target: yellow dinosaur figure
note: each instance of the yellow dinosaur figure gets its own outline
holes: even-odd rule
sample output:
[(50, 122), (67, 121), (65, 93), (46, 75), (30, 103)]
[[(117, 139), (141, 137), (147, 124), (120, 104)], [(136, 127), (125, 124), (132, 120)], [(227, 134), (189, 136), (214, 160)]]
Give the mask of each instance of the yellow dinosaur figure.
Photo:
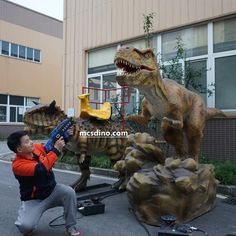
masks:
[(88, 98), (90, 94), (88, 93), (80, 95), (78, 97), (81, 101), (81, 109), (80, 118), (95, 118), (101, 120), (108, 120), (111, 116), (112, 115), (111, 104), (108, 102), (104, 102), (101, 108), (102, 109), (94, 109), (90, 106), (89, 99), (90, 98)]

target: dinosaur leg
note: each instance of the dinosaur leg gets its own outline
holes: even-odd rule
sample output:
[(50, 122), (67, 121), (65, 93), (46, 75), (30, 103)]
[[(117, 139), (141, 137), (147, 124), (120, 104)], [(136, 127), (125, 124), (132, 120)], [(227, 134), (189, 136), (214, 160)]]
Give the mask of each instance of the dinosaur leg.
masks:
[(83, 162), (80, 162), (81, 158), (81, 155), (77, 155), (78, 164), (80, 168), (81, 174), (80, 178), (71, 185), (75, 190), (77, 192), (82, 189), (86, 188), (87, 184), (87, 182), (90, 178), (90, 173), (91, 173), (89, 168), (91, 159), (91, 156), (86, 155)]
[(114, 169), (119, 172), (118, 181), (112, 184), (112, 188), (122, 190), (126, 190), (126, 186), (128, 181), (127, 179), (125, 163), (125, 160), (121, 160), (115, 161), (116, 160), (111, 160)]
[(203, 135), (203, 131), (205, 123), (205, 118), (201, 113), (201, 112), (197, 110), (198, 111), (193, 112), (186, 123), (186, 135), (188, 143), (188, 153), (191, 158), (198, 162), (200, 151), (201, 139), (202, 141)]
[(162, 122), (161, 128), (163, 133), (164, 138), (167, 142), (168, 143), (174, 146), (176, 151), (176, 154), (182, 158), (182, 157), (186, 156), (186, 151), (184, 147), (184, 141), (183, 143), (184, 138), (183, 131), (182, 129), (176, 129), (166, 124), (166, 122)]
[(128, 177), (126, 174), (126, 172), (124, 173), (120, 172), (119, 174), (118, 181), (113, 184), (112, 183), (112, 188), (117, 189), (121, 190), (120, 191), (124, 190), (125, 192), (128, 181), (129, 178)]

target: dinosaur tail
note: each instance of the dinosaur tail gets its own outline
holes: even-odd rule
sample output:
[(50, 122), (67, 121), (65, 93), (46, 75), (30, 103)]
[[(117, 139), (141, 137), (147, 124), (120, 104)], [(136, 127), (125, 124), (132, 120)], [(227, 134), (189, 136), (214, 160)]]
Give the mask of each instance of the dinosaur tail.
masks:
[(209, 119), (213, 117), (226, 117), (225, 113), (222, 111), (216, 108), (207, 108), (207, 119)]

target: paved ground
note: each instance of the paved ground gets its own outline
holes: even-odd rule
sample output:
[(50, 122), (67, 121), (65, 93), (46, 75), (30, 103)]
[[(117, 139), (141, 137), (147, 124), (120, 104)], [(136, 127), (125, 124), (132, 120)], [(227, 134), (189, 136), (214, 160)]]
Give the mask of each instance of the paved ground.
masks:
[(11, 153), (12, 153), (8, 148), (6, 142), (7, 141), (0, 141), (0, 154), (1, 156), (4, 155)]
[[(105, 214), (102, 214), (90, 216), (83, 216), (78, 212), (78, 226), (84, 236), (144, 236), (148, 234), (140, 224), (136, 220), (133, 214), (128, 210), (130, 206), (127, 200), (126, 193), (122, 193), (102, 200), (106, 207)], [(19, 196), (18, 184), (11, 171), (11, 164), (9, 161), (13, 155), (6, 146), (6, 142), (0, 142), (0, 215), (0, 235), (5, 236), (16, 236), (21, 235), (16, 228), (14, 223), (20, 203)], [(223, 236), (232, 233), (236, 233), (236, 206), (227, 204), (222, 202), (222, 199), (218, 198), (214, 209), (210, 212), (194, 220), (191, 225), (207, 231), (209, 236)], [(34, 235), (39, 236), (45, 235), (56, 236), (64, 235), (64, 226), (54, 228), (51, 227), (47, 224), (56, 217), (61, 215), (63, 212), (63, 208), (55, 208), (47, 211), (41, 219), (38, 229)], [(56, 179), (58, 183), (70, 184), (79, 177), (78, 173), (69, 171), (55, 170)], [(114, 179), (98, 176), (92, 176), (90, 183), (90, 185), (101, 183), (112, 183), (116, 180)], [(150, 236), (158, 235), (158, 228), (146, 225)], [(55, 222), (57, 225), (63, 222), (60, 220)], [(194, 232), (193, 235), (201, 235), (203, 234)]]
[[(78, 214), (78, 226), (83, 234), (83, 236), (143, 236), (148, 235), (147, 233), (136, 220), (132, 213), (128, 211), (129, 206), (125, 192), (105, 199), (102, 201), (106, 204), (106, 209), (104, 214), (89, 216), (83, 216), (82, 219), (80, 214)], [(11, 171), (11, 166), (9, 162), (4, 161), (0, 161), (0, 226), (1, 236), (19, 236), (20, 234), (14, 225), (14, 223), (20, 203), (18, 189), (18, 184)], [(206, 230), (210, 236), (223, 236), (229, 233), (236, 233), (236, 206), (223, 203), (221, 199), (217, 199), (215, 208), (210, 212), (194, 220), (191, 224), (196, 227)], [(47, 211), (42, 217), (37, 231), (34, 235), (37, 236), (43, 236), (47, 235), (54, 236), (62, 236), (64, 231), (63, 227), (55, 228), (48, 227), (49, 222), (56, 217), (62, 215), (62, 208), (55, 208)], [(60, 170), (55, 170), (56, 178), (59, 183), (69, 184), (79, 177), (78, 173), (68, 172), (64, 172)], [(102, 182), (110, 183), (114, 182), (114, 179), (93, 176), (91, 179), (90, 184), (104, 183)], [(150, 236), (157, 236), (158, 228), (156, 227), (147, 226)], [(195, 233), (192, 235), (202, 235), (201, 233)], [(62, 223), (60, 221), (55, 223)]]
[[(7, 146), (7, 141), (0, 141), (0, 157), (5, 156), (6, 156), (12, 153)], [(42, 143), (46, 141), (44, 140), (34, 140), (35, 143), (40, 142), (38, 143)]]

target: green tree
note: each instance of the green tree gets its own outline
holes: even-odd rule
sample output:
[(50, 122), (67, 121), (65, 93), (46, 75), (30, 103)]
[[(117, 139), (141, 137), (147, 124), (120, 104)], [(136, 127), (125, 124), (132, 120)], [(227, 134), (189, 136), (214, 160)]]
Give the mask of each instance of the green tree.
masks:
[[(187, 59), (186, 54), (186, 50), (184, 46), (183, 40), (179, 37), (177, 38), (176, 39), (176, 56), (169, 60), (167, 64), (162, 61), (162, 60), (159, 62), (160, 68), (162, 72), (164, 77), (174, 80), (188, 89), (196, 92), (200, 94), (208, 94), (208, 97), (212, 95), (213, 90), (208, 89), (203, 83), (202, 80), (201, 82), (204, 73), (206, 73), (206, 68), (203, 67), (199, 69), (194, 68), (193, 63), (189, 60)], [(183, 69), (182, 64), (183, 62), (184, 67)]]
[[(201, 81), (203, 74), (206, 73), (206, 69), (203, 68), (196, 70), (190, 60), (186, 60), (186, 52), (183, 41), (180, 36), (176, 40), (176, 56), (168, 61), (168, 65), (164, 64), (161, 60), (160, 64), (160, 68), (162, 71), (164, 76), (170, 79), (172, 79), (184, 86), (188, 89), (197, 92), (201, 94), (208, 94), (208, 96), (212, 96), (213, 90), (209, 90)], [(151, 41), (153, 28), (154, 18), (157, 14), (153, 12), (148, 14), (143, 14), (143, 28), (147, 42), (147, 47), (151, 47)], [(184, 65), (184, 70), (182, 64), (181, 65), (182, 61)]]
[(156, 13), (153, 12), (148, 14), (147, 15), (143, 14), (143, 28), (147, 42), (147, 47), (151, 47), (151, 43), (152, 33), (151, 33), (153, 30), (153, 26), (154, 18), (156, 14)]

